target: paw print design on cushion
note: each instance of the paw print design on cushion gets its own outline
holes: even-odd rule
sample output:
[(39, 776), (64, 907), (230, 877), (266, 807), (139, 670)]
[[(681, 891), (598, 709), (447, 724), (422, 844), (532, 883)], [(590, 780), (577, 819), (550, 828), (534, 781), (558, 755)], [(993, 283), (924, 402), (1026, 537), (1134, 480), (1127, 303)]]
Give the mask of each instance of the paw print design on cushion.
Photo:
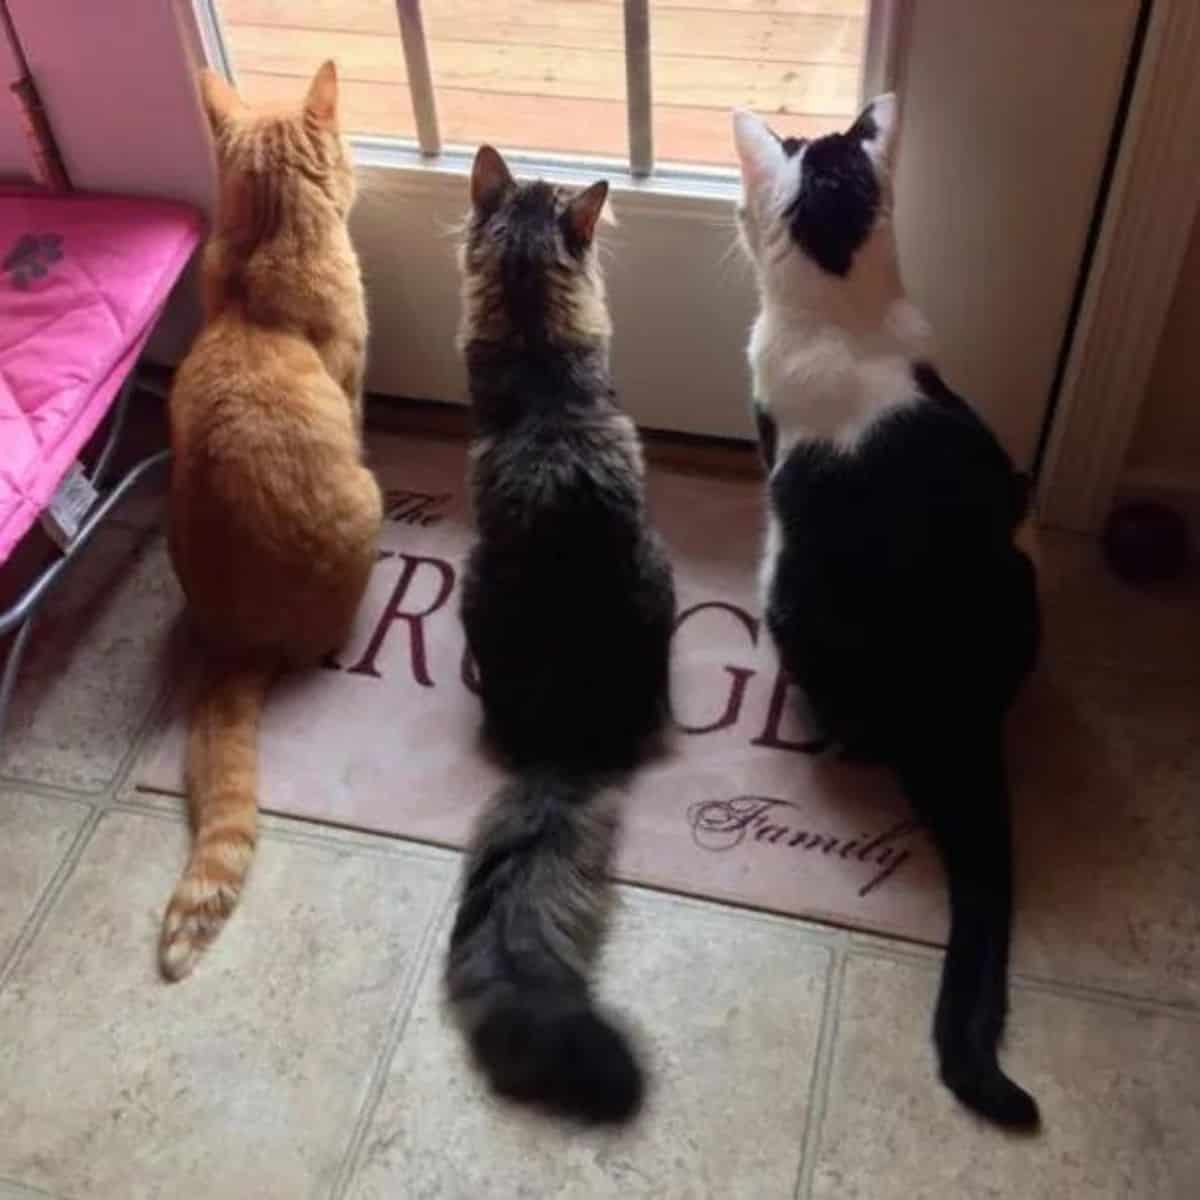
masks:
[(13, 286), (22, 290), (27, 289), (34, 280), (44, 278), (52, 265), (63, 258), (62, 235), (55, 233), (24, 234), (16, 242), (0, 264), (0, 270), (9, 275)]

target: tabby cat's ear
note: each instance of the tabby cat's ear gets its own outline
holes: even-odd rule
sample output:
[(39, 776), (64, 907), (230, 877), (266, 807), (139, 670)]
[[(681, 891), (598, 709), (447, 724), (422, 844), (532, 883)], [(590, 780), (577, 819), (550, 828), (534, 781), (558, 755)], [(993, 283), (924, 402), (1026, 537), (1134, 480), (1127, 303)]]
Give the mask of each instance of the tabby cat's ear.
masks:
[(589, 245), (594, 239), (596, 226), (605, 210), (609, 187), (607, 181), (602, 180), (591, 185), (571, 199), (563, 215), (563, 220), (569, 239), (576, 245), (582, 247)]
[(786, 158), (781, 142), (762, 119), (748, 110), (740, 109), (733, 113), (734, 140), (744, 183), (751, 185), (764, 184), (775, 178)]
[(222, 75), (210, 69), (206, 68), (199, 72), (199, 87), (204, 109), (213, 133), (217, 133), (244, 108), (243, 103), (235, 90)]
[(894, 93), (885, 93), (870, 101), (848, 131), (847, 136), (860, 141), (864, 149), (877, 166), (888, 167), (892, 164), (898, 129), (898, 102)]
[(476, 213), (485, 217), (496, 211), (508, 193), (516, 184), (502, 156), (492, 146), (485, 144), (480, 146), (474, 160), (470, 183), (470, 197), (472, 206)]
[(313, 117), (320, 125), (330, 128), (337, 126), (338, 80), (336, 66), (332, 60), (326, 60), (317, 71), (309, 87), (305, 101), (305, 111)]

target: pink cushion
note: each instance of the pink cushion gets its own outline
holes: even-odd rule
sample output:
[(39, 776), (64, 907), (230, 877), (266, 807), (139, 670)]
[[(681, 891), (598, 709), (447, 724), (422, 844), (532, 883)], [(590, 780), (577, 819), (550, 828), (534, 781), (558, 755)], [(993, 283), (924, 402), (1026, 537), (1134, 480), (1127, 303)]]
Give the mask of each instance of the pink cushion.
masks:
[(63, 195), (0, 191), (0, 563), (4, 560), (31, 525), (108, 410), (149, 335), (161, 307), (201, 236), (201, 218), (195, 210), (174, 202), (77, 194)]

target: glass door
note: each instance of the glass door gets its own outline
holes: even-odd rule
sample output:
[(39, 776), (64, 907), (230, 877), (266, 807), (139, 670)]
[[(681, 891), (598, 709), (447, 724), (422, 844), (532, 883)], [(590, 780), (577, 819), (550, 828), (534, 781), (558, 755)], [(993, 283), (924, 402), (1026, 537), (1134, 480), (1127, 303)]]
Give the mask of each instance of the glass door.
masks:
[(339, 61), (347, 116), (366, 184), (355, 219), (376, 328), (369, 385), (377, 393), (461, 402), (464, 383), (452, 342), (458, 310), (453, 229), (465, 208), (465, 173), (477, 143), (492, 140), (521, 171), (583, 182), (602, 175), (612, 179), (618, 228), (608, 233), (615, 365), (623, 402), (646, 427), (748, 437), (744, 340), (754, 307), (751, 279), (732, 244), (735, 179), (728, 110), (743, 105), (764, 114), (782, 134), (819, 134), (848, 124), (865, 88), (898, 87), (905, 107), (897, 183), (897, 223), (909, 289), (934, 323), (946, 377), (984, 409), (1016, 455), (1028, 463), (1036, 447), (1098, 197), (1141, 0), (663, 0), (236, 0), (196, 0), (209, 55), (231, 71), (249, 100), (289, 98), (325, 56)]

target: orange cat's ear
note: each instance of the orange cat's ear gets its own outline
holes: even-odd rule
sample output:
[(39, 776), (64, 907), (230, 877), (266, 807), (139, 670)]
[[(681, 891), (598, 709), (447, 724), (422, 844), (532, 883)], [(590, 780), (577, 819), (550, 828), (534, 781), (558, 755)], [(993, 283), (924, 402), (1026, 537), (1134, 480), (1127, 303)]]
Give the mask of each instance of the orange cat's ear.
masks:
[(593, 241), (597, 223), (605, 211), (609, 187), (607, 181), (601, 180), (582, 191), (571, 200), (564, 215), (564, 219), (568, 233), (577, 245), (586, 246)]
[(484, 144), (478, 149), (473, 165), (470, 183), (470, 197), (472, 206), (476, 213), (483, 216), (489, 215), (497, 209), (511, 189), (515, 186), (515, 182), (501, 155), (492, 146)]
[(326, 60), (316, 73), (308, 90), (305, 102), (305, 110), (314, 117), (319, 124), (332, 128), (337, 124), (338, 78), (335, 63), (331, 60)]
[(213, 132), (217, 132), (244, 108), (243, 103), (235, 90), (223, 76), (213, 70), (205, 68), (199, 72), (199, 87), (204, 109)]

